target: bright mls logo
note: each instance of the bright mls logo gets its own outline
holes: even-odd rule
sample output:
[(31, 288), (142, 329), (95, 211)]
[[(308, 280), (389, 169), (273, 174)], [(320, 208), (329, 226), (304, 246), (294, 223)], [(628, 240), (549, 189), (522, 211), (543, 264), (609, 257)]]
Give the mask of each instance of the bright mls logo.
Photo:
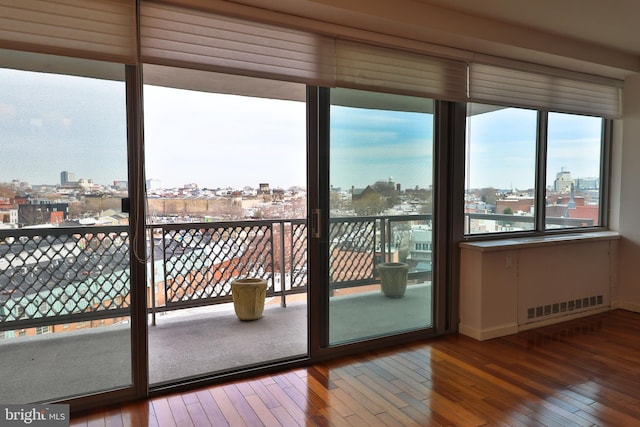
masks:
[(66, 427), (70, 425), (70, 412), (69, 405), (64, 405), (59, 404), (55, 405), (0, 405), (0, 427), (21, 426), (61, 427)]

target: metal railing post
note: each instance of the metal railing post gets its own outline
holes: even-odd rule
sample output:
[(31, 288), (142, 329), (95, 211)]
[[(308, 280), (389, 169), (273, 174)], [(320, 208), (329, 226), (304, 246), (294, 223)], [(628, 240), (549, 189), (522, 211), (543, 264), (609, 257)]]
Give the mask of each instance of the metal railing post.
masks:
[(156, 300), (155, 289), (156, 285), (155, 274), (155, 253), (154, 232), (154, 228), (150, 228), (150, 247), (151, 253), (150, 257), (151, 263), (151, 306), (152, 322), (152, 326), (156, 326)]
[(167, 255), (166, 244), (165, 227), (160, 227), (162, 241), (163, 261), (163, 289), (165, 301), (165, 307), (167, 304), (168, 299), (167, 290)]
[(274, 238), (275, 231), (275, 227), (274, 222), (271, 222), (269, 226), (271, 231), (270, 237), (271, 253), (271, 269), (272, 275), (271, 273), (272, 288), (275, 294), (275, 271), (276, 273), (275, 264), (275, 236)]
[[(284, 222), (280, 222), (280, 230), (281, 228), (280, 237), (280, 269), (281, 291), (281, 307), (286, 307), (286, 284), (285, 261), (285, 253), (286, 255), (285, 246), (285, 240), (284, 236), (285, 230), (285, 226)], [(292, 251), (291, 254), (292, 257)]]

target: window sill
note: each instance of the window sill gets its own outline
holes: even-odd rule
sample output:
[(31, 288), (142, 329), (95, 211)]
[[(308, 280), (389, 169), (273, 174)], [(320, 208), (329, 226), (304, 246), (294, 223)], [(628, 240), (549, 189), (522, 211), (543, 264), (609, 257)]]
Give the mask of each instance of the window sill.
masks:
[(459, 246), (465, 249), (475, 250), (480, 252), (497, 251), (509, 249), (518, 249), (554, 245), (566, 244), (589, 241), (589, 242), (607, 240), (616, 240), (620, 238), (620, 234), (613, 231), (597, 231), (599, 232), (579, 233), (551, 235), (528, 237), (522, 237), (506, 239), (480, 241), (474, 242), (461, 242)]

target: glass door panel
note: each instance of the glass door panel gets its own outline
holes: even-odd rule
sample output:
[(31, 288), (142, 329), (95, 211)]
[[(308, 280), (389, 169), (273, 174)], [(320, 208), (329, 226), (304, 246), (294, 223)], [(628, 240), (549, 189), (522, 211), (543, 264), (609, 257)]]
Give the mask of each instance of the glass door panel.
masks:
[[(305, 85), (191, 70), (145, 65), (145, 149), (146, 157), (149, 257), (149, 384), (156, 386), (189, 378), (226, 373), (279, 360), (303, 356), (308, 353), (307, 331), (306, 130)], [(267, 285), (264, 293), (244, 299), (233, 284), (237, 279), (263, 279)], [(252, 297), (257, 306), (246, 304)]]
[(330, 136), (329, 293), (329, 344), (333, 345), (431, 327), (432, 323), (432, 292), (433, 134), (433, 101), (427, 99), (344, 89), (332, 89), (330, 97)]
[[(127, 159), (126, 93), (124, 66), (51, 56), (2, 51), (0, 57), (0, 240), (0, 375), (3, 379), (0, 389), (0, 402), (21, 404), (64, 399), (132, 386), (129, 235), (128, 214), (121, 212), (121, 199), (128, 196)], [(98, 71), (101, 78), (91, 77)]]

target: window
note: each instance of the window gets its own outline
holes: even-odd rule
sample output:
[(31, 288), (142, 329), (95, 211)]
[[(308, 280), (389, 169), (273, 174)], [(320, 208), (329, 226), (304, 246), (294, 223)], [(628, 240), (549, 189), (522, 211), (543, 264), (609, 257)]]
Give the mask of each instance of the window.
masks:
[(38, 306), (38, 310), (41, 314), (46, 315), (47, 315), (50, 309), (50, 307), (48, 303), (46, 302), (41, 302)]
[(469, 234), (533, 230), (535, 226), (534, 211), (536, 168), (536, 143), (537, 113), (533, 110), (499, 107), (476, 104), (470, 104), (468, 108), (467, 131), (467, 150), (465, 196), (465, 233)]
[(600, 215), (600, 173), (602, 160), (602, 144), (603, 122), (602, 118), (556, 113), (549, 113), (548, 120), (546, 206), (546, 229), (568, 228), (598, 226)]
[(15, 319), (19, 319), (24, 315), (25, 311), (24, 307), (20, 306), (14, 306), (13, 312)]
[(51, 331), (49, 326), (39, 326), (37, 327), (36, 328), (36, 334), (39, 335), (50, 333)]
[(597, 117), (560, 113), (548, 113), (534, 110), (469, 103), (467, 117), (466, 169), (465, 184), (465, 235), (471, 235), (491, 233), (545, 231), (564, 229), (581, 229), (603, 225), (601, 218), (601, 178), (604, 161), (604, 119)]

